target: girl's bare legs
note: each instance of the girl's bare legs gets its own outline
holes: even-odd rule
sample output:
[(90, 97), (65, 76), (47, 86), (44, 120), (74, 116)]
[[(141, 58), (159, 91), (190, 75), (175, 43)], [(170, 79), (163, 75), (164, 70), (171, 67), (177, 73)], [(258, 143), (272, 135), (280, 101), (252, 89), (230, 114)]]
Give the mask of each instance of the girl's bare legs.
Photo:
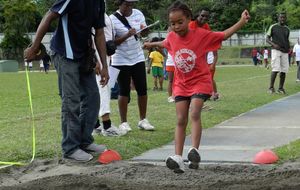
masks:
[(186, 133), (186, 129), (188, 122), (188, 115), (190, 102), (189, 100), (186, 100), (182, 101), (176, 102), (176, 108), (177, 122), (177, 126), (175, 130), (175, 153), (176, 155), (180, 155), (182, 156), (185, 139)]
[(203, 99), (198, 98), (194, 98), (191, 100), (190, 111), (190, 116), (192, 129), (191, 134), (192, 142), (192, 146), (197, 149), (198, 149), (200, 144), (202, 132), (201, 115), (201, 110), (203, 106), (204, 102)]

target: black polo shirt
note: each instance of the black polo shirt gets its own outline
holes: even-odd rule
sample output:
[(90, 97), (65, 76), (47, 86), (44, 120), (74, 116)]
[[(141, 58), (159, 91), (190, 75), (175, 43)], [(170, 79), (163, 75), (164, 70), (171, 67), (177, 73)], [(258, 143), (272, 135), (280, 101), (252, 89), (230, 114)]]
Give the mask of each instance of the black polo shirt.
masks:
[(60, 15), (58, 26), (51, 41), (51, 49), (55, 52), (69, 59), (76, 60), (81, 58), (84, 56), (87, 49), (88, 40), (91, 36), (91, 28), (97, 29), (105, 27), (104, 15), (105, 11), (105, 7), (104, 0), (57, 0), (53, 5), (50, 10)]
[(285, 26), (282, 26), (278, 23), (271, 25), (267, 32), (267, 35), (271, 37), (271, 40), (282, 48), (284, 53), (288, 53), (290, 48), (289, 39), (289, 37), (290, 31), (288, 27), (284, 25)]

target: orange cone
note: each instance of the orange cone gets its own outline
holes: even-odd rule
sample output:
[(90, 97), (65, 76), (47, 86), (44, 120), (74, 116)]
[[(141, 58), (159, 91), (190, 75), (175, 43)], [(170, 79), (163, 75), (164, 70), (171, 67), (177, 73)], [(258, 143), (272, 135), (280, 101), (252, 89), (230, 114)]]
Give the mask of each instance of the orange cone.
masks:
[(99, 155), (98, 160), (99, 163), (104, 164), (108, 164), (114, 161), (118, 161), (122, 159), (120, 155), (117, 151), (113, 150), (107, 150), (105, 151)]
[(263, 150), (259, 152), (255, 155), (253, 162), (253, 163), (258, 164), (271, 164), (277, 162), (279, 158), (278, 157), (273, 151), (269, 150)]

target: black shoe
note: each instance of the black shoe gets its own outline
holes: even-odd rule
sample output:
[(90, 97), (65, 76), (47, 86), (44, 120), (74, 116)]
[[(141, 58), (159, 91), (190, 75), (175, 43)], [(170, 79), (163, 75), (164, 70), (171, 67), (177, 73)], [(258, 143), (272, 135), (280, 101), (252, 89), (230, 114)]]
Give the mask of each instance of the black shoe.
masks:
[(269, 88), (268, 93), (270, 94), (274, 94), (275, 93), (275, 89), (273, 88)]
[(282, 94), (286, 94), (285, 90), (282, 88), (281, 88), (277, 90), (277, 93)]

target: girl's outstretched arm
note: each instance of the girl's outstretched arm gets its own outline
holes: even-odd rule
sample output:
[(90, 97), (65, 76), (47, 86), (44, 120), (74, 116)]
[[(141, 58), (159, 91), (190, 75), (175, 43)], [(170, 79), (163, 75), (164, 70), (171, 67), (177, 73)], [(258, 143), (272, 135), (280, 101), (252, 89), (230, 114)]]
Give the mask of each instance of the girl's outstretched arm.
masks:
[(246, 10), (244, 10), (239, 21), (235, 24), (229, 28), (224, 31), (223, 32), (225, 33), (224, 40), (228, 39), (231, 36), (249, 21), (250, 17), (250, 15), (248, 11)]
[(148, 49), (158, 47), (163, 48), (164, 46), (163, 45), (163, 41), (159, 41), (161, 42), (145, 42), (143, 45), (143, 49)]

